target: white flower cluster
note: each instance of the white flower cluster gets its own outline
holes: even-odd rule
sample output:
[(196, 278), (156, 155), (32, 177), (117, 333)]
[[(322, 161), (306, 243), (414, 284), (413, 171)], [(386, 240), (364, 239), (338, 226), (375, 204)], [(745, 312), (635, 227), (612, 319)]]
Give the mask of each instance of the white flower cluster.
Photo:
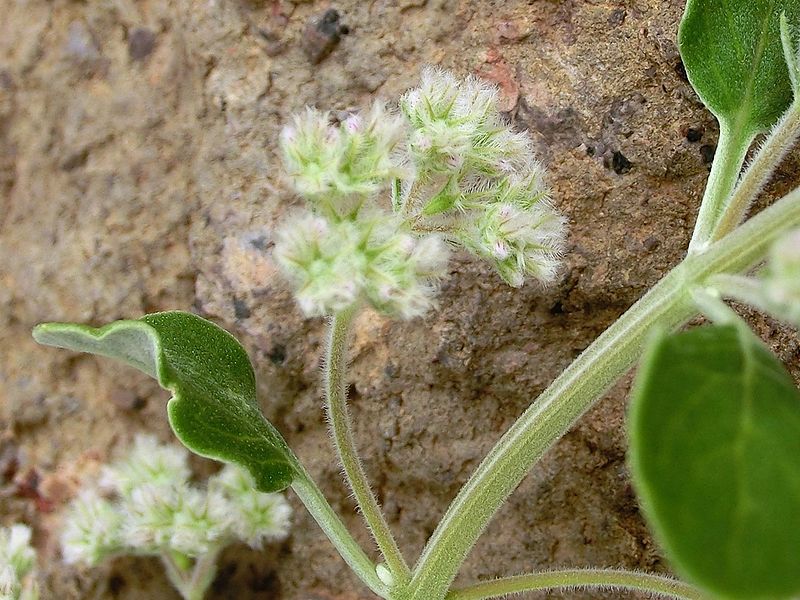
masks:
[(7, 528), (0, 528), (0, 600), (35, 600), (39, 597), (35, 582), (31, 580), (36, 558), (35, 552), (31, 545), (31, 531), (26, 525), (15, 524)]
[(447, 262), (447, 250), (439, 236), (428, 235), (420, 238), (404, 232), (402, 224), (392, 214), (361, 216), (356, 220), (330, 220), (307, 212), (288, 222), (279, 238), (276, 253), (279, 262), (294, 279), (297, 287), (296, 296), (302, 309), (309, 315), (323, 315), (342, 310), (364, 298), (383, 312), (408, 318), (423, 314), (431, 305), (435, 287), (433, 282), (442, 275)]
[(376, 102), (366, 116), (351, 114), (333, 126), (331, 115), (308, 108), (305, 114), (295, 116), (293, 124), (284, 128), (281, 135), (281, 144), (288, 172), (297, 191), (328, 217), (347, 217), (358, 211), (365, 196), (376, 193), (386, 186), (387, 181), (402, 174), (403, 170), (399, 162), (398, 150), (404, 138), (403, 122), (398, 116), (389, 112), (383, 104)]
[(460, 246), (489, 261), (506, 282), (519, 287), (529, 275), (545, 282), (554, 278), (564, 243), (565, 221), (550, 205), (540, 169), (527, 136), (513, 131), (499, 113), (497, 90), (472, 77), (460, 84), (451, 74), (430, 67), (423, 72), (421, 86), (406, 93), (400, 100), (401, 117), (377, 102), (366, 116), (351, 115), (335, 123), (330, 114), (309, 110), (282, 131), (281, 144), (287, 168), (296, 191), (308, 201), (310, 211), (296, 216), (284, 225), (276, 243), (276, 259), (296, 285), (299, 304), (308, 315), (328, 315), (364, 300), (386, 314), (409, 318), (422, 314), (432, 306), (437, 281), (447, 274), (448, 244)]
[(130, 454), (124, 460), (105, 468), (97, 485), (88, 487), (73, 502), (68, 512), (61, 540), (63, 557), (66, 562), (96, 564), (108, 556), (116, 554), (180, 555), (193, 559), (240, 539), (257, 548), (265, 541), (284, 538), (289, 531), (291, 509), (282, 495), (258, 492), (250, 475), (237, 467), (227, 465), (217, 474), (209, 478), (205, 490), (191, 484), (187, 453), (182, 447), (159, 444), (153, 436), (137, 436)]

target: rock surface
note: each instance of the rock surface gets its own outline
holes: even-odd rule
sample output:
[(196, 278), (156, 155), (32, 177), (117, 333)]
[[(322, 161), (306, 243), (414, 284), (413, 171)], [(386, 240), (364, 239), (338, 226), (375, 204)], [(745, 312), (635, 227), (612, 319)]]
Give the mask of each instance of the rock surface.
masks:
[[(548, 169), (555, 203), (571, 222), (569, 252), (560, 282), (549, 289), (509, 289), (484, 265), (460, 255), (441, 294), (439, 311), (420, 321), (391, 322), (369, 312), (359, 319), (354, 342), (351, 395), (358, 441), (381, 502), (407, 556), (416, 556), (453, 496), (497, 438), (565, 366), (683, 255), (712, 157), (718, 129), (687, 83), (674, 42), (682, 0), (540, 1), (431, 0), (308, 2), (281, 0), (124, 0), (80, 3), (63, 0), (0, 0), (0, 347), (0, 515), (4, 522), (20, 518), (35, 526), (44, 562), (44, 598), (176, 599), (156, 560), (120, 559), (94, 571), (67, 569), (56, 561), (58, 511), (84, 468), (108, 457), (141, 429), (169, 438), (162, 392), (142, 375), (108, 361), (37, 347), (29, 336), (36, 322), (58, 320), (102, 323), (158, 310), (189, 309), (216, 321), (242, 339), (257, 364), (263, 405), (362, 543), (370, 543), (334, 463), (321, 410), (319, 366), (325, 323), (303, 319), (270, 259), (271, 241), (282, 217), (297, 204), (281, 178), (276, 135), (291, 113), (309, 104), (340, 110), (363, 106), (374, 96), (392, 99), (416, 82), (422, 64), (439, 64), (461, 75), (475, 73), (498, 84), (510, 119), (531, 134)], [(463, 568), (461, 581), (558, 566), (616, 566), (663, 572), (668, 569), (646, 531), (627, 477), (623, 426), (627, 378), (581, 421), (531, 473), (491, 525)], [(236, 547), (225, 553), (210, 599), (359, 600), (370, 598), (294, 498), (296, 524), (289, 540), (260, 554)], [(755, 324), (797, 373), (800, 351), (796, 338), (765, 320)], [(779, 175), (773, 194), (797, 182), (800, 160), (794, 154)], [(574, 592), (572, 598), (618, 598), (603, 592)], [(212, 468), (198, 459), (199, 474)]]

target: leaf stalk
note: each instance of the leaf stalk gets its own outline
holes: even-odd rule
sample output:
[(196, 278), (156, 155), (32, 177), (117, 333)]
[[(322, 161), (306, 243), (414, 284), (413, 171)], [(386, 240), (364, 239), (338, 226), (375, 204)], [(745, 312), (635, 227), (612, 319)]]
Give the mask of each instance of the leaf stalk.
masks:
[(593, 588), (599, 588), (617, 591), (639, 591), (664, 597), (685, 600), (702, 600), (706, 598), (700, 591), (686, 583), (667, 577), (639, 572), (610, 569), (569, 569), (542, 572), (503, 578), (452, 590), (447, 596), (447, 600), (486, 600), (529, 591), (561, 590)]

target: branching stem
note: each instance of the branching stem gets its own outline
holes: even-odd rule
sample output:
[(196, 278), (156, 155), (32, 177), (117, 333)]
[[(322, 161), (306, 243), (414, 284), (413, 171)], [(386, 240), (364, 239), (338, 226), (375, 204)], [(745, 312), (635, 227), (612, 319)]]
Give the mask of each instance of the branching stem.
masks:
[(216, 563), (220, 549), (214, 548), (196, 560), (190, 569), (183, 569), (173, 557), (166, 553), (161, 556), (169, 580), (184, 600), (203, 600), (216, 574)]
[(401, 599), (435, 600), (444, 598), (463, 560), (495, 513), (529, 470), (543, 455), (607, 389), (632, 367), (654, 329), (674, 329), (697, 314), (689, 292), (693, 285), (702, 285), (711, 275), (745, 271), (764, 258), (771, 245), (781, 233), (800, 224), (800, 189), (796, 189), (699, 255), (690, 255), (623, 315), (577, 358), (530, 407), (498, 442), (457, 496), (429, 540), (416, 567), (407, 593)]
[(758, 151), (743, 175), (732, 195), (725, 205), (722, 215), (711, 236), (712, 242), (720, 239), (735, 229), (744, 218), (749, 207), (766, 185), (777, 167), (800, 136), (800, 99), (797, 99), (791, 106), (775, 126)]

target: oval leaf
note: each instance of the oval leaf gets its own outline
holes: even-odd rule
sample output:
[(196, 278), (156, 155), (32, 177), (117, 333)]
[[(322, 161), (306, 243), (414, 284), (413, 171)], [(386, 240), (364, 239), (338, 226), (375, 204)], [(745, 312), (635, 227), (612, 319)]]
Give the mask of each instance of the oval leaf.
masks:
[(772, 127), (791, 103), (793, 95), (791, 83), (782, 45), (780, 21), (781, 13), (785, 12), (789, 23), (800, 23), (800, 2), (790, 0), (689, 0), (679, 30), (678, 40), (680, 52), (690, 81), (703, 102), (738, 139), (747, 139)]
[(174, 311), (151, 314), (137, 320), (121, 320), (97, 329), (77, 324), (49, 323), (37, 326), (32, 334), (38, 343), (119, 359), (158, 380), (160, 385), (174, 394), (168, 404), (168, 417), (175, 434), (190, 450), (203, 456), (241, 465), (251, 472), (260, 491), (279, 491), (291, 485), (296, 469), (296, 459), (277, 430), (262, 415), (257, 402), (254, 372), (246, 352), (234, 337), (211, 322), (189, 313)]
[(635, 384), (630, 419), (631, 471), (646, 517), (659, 541), (680, 574), (724, 598), (790, 598), (800, 593), (800, 394), (781, 364), (747, 328), (732, 325), (705, 327), (658, 339), (648, 352)]

